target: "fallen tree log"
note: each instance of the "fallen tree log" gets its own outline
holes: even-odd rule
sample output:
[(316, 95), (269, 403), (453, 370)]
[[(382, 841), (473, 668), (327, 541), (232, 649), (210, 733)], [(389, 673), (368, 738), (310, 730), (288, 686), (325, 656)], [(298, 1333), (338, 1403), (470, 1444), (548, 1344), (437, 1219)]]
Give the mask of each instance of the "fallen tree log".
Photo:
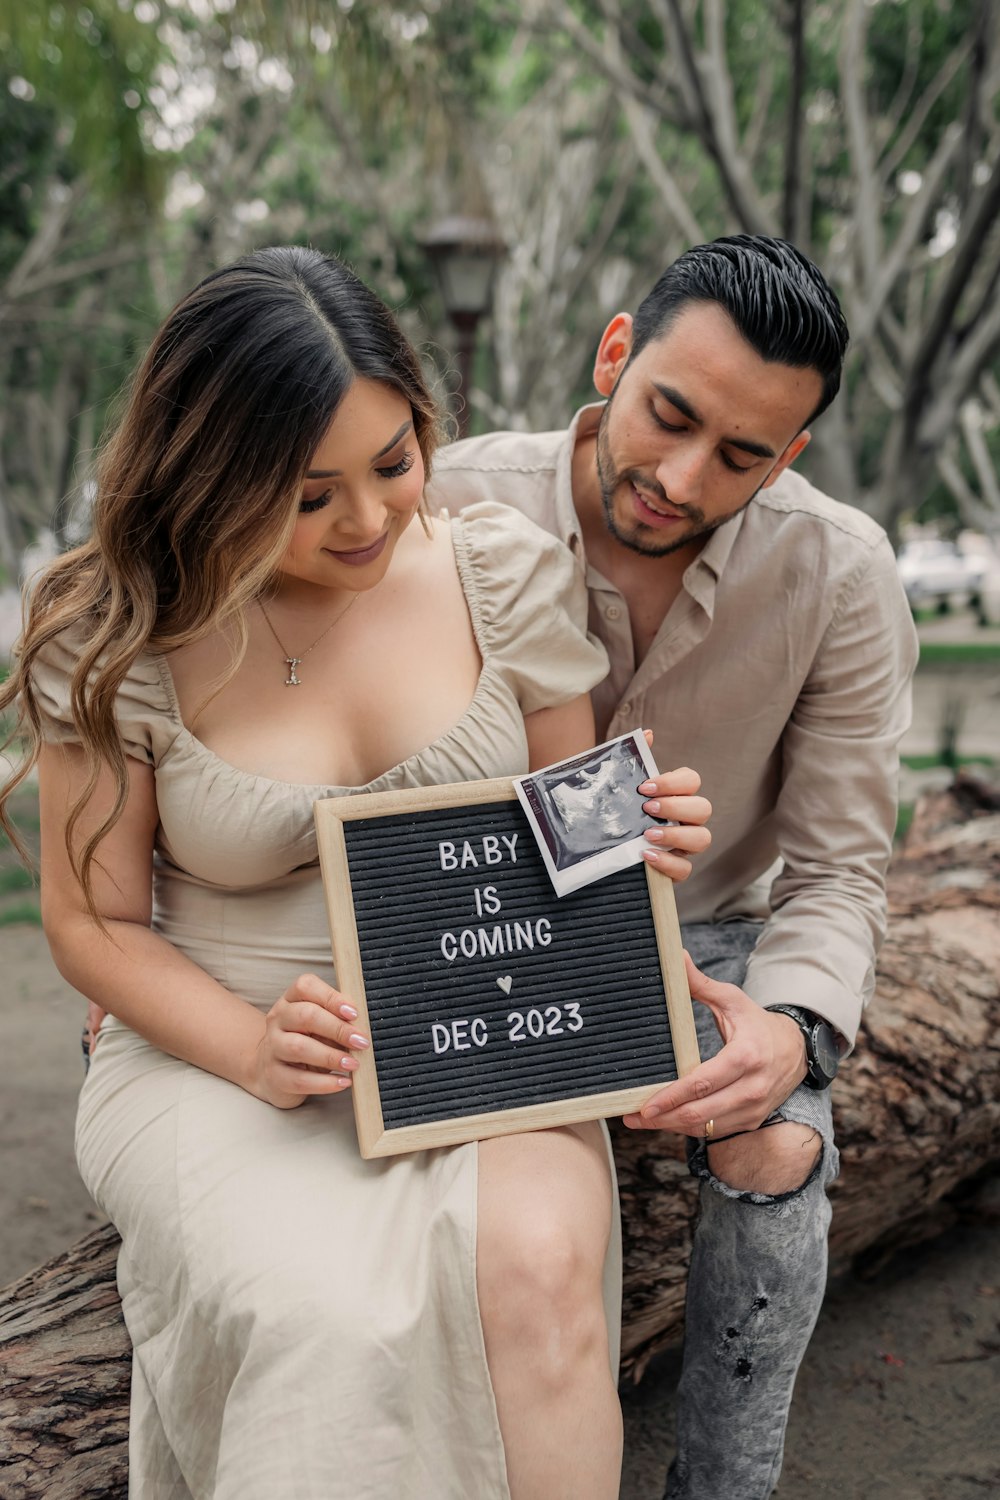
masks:
[[(954, 788), (920, 803), (905, 847), (894, 859), (889, 882), (890, 928), (879, 962), (877, 992), (866, 1015), (856, 1051), (838, 1078), (835, 1111), (843, 1168), (832, 1194), (831, 1267), (842, 1270), (862, 1252), (883, 1254), (938, 1231), (957, 1210), (946, 1205), (956, 1187), (1000, 1160), (1000, 795), (968, 778), (959, 778)], [(116, 1235), (108, 1225), (0, 1293), (0, 1494), (7, 1500), (125, 1499), (127, 1483), (127, 1418), (130, 1352), (115, 1288)], [(624, 1367), (637, 1380), (653, 1352), (678, 1338), (697, 1194), (674, 1138), (614, 1128), (626, 1248)]]
[[(888, 881), (889, 927), (878, 961), (876, 992), (864, 1016), (856, 1049), (841, 1071), (834, 1092), (834, 1114), (842, 1170), (832, 1189), (831, 1271), (844, 1271), (861, 1252), (885, 1254), (945, 1229), (959, 1211), (945, 1200), (957, 1186), (1000, 1159), (1000, 793), (972, 778), (959, 776), (951, 790), (920, 800), (904, 847), (894, 856)], [(625, 1314), (623, 1358), (624, 1370), (637, 1380), (654, 1352), (677, 1339), (683, 1320), (683, 1302), (697, 1195), (676, 1140), (616, 1127), (613, 1132), (622, 1198), (625, 1242)]]

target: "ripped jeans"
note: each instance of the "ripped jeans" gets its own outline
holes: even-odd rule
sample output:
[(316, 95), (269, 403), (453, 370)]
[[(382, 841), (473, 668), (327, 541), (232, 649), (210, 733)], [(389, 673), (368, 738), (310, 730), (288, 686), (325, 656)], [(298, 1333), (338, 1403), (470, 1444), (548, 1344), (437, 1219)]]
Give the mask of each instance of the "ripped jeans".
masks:
[[(691, 1171), (701, 1179), (700, 1208), (689, 1273), (682, 1373), (678, 1391), (677, 1454), (668, 1474), (665, 1500), (767, 1500), (778, 1482), (794, 1381), (819, 1313), (825, 1290), (830, 1205), (825, 1191), (838, 1172), (838, 1154), (834, 1144), (829, 1090), (817, 1091), (800, 1086), (778, 1111), (785, 1119), (810, 1125), (822, 1139), (821, 1154), (804, 1186), (776, 1197), (731, 1189), (711, 1174), (704, 1140), (689, 1141), (688, 1158)], [(696, 964), (713, 979), (740, 985), (763, 923), (743, 919), (685, 926), (682, 937)], [(703, 1061), (719, 1050), (722, 1042), (709, 1009), (695, 1003), (695, 1016)]]

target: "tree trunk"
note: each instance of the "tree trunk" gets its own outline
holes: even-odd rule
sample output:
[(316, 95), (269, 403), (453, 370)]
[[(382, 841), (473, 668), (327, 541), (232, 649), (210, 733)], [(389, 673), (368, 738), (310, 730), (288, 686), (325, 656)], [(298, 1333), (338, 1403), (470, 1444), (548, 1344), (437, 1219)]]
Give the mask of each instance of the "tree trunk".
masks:
[[(946, 1195), (998, 1159), (1000, 1028), (1000, 793), (962, 776), (952, 790), (919, 803), (905, 849), (894, 859), (889, 882), (890, 928), (879, 962), (877, 989), (853, 1055), (837, 1081), (835, 1114), (843, 1171), (833, 1189), (832, 1269), (843, 1269), (863, 1251), (881, 1256), (942, 1229), (957, 1212)], [(117, 1238), (106, 1226), (0, 1294), (0, 1493), (8, 1500), (75, 1500), (126, 1495), (127, 1417), (130, 1354), (113, 1280)], [(626, 1247), (624, 1370), (638, 1380), (652, 1352), (677, 1339), (682, 1324), (684, 1284), (698, 1196), (675, 1138), (614, 1128)]]

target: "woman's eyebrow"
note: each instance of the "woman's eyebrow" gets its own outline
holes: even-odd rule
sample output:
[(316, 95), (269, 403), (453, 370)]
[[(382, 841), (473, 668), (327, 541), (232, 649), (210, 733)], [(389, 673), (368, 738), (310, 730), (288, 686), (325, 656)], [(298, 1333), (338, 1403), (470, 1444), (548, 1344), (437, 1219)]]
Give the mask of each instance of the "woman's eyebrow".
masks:
[[(372, 455), (371, 462), (375, 462), (386, 455), (412, 427), (412, 420), (408, 420), (402, 425), (388, 442), (376, 453)], [(317, 471), (307, 471), (306, 479), (316, 479), (337, 477), (343, 472), (339, 470)]]

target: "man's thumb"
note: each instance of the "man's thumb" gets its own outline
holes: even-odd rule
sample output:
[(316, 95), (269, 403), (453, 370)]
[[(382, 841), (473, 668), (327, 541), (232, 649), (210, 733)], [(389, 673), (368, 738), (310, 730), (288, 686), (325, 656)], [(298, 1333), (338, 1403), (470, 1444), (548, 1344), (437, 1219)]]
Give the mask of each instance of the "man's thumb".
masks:
[(692, 998), (708, 1005), (714, 1012), (725, 1013), (730, 1009), (728, 992), (732, 987), (715, 980), (701, 971), (695, 964), (686, 949), (684, 955), (689, 987)]

